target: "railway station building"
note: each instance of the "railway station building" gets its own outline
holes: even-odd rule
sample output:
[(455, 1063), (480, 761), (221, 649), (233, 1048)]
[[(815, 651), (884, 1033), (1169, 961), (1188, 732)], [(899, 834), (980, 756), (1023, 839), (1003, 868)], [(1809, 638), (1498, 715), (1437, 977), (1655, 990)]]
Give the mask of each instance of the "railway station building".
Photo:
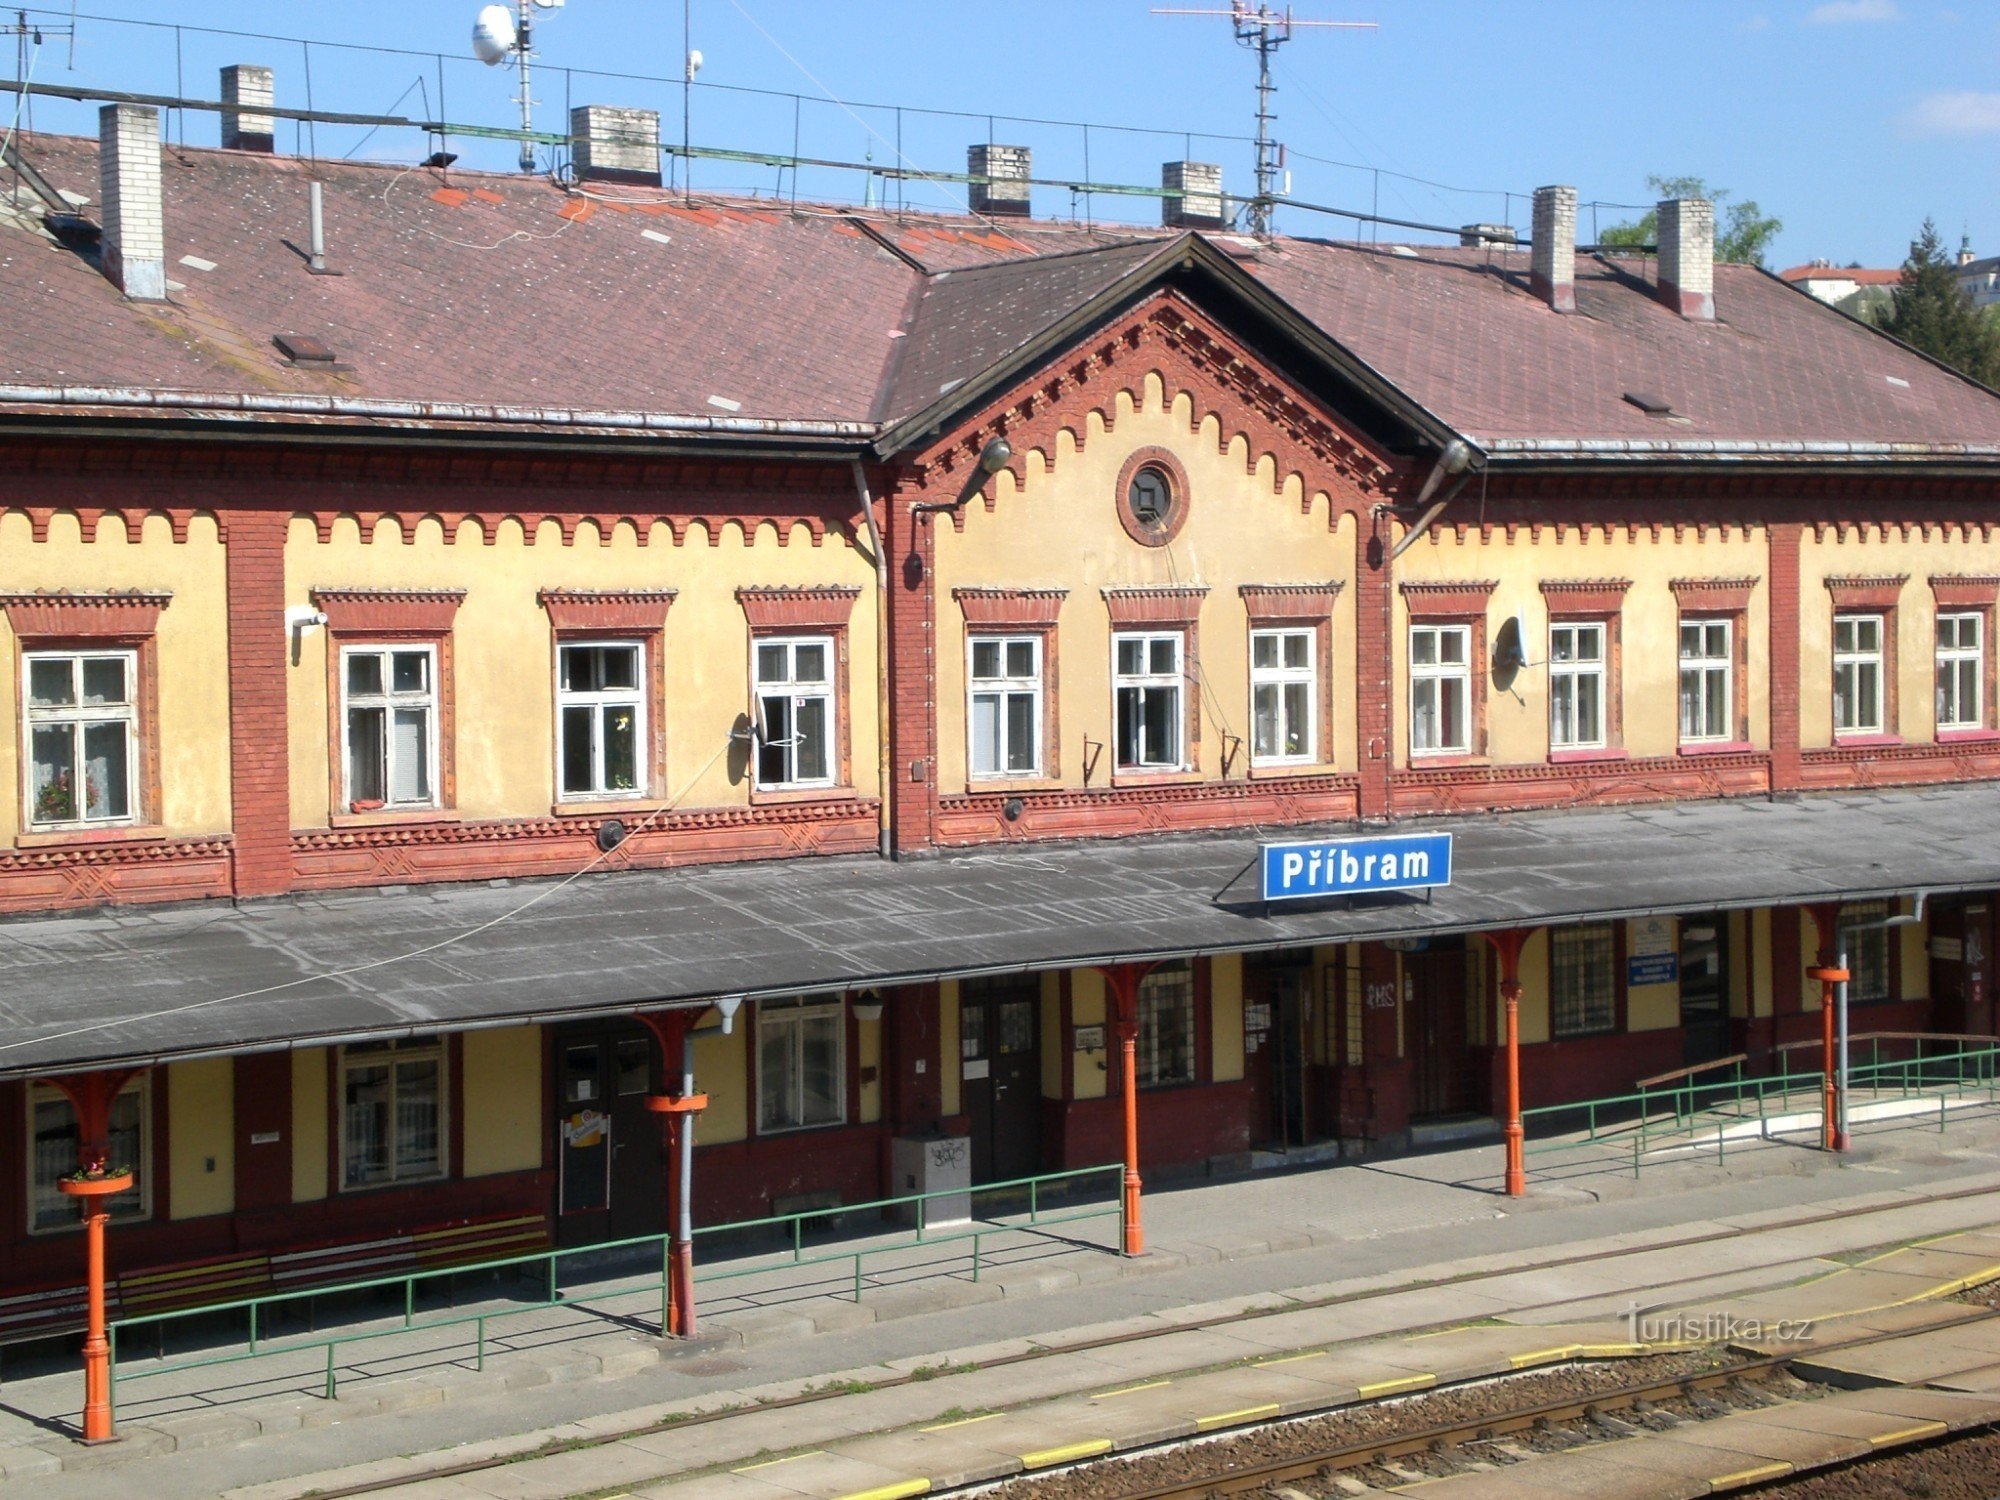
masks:
[[(252, 133), (228, 149), (164, 148), (150, 109), (107, 105), (99, 140), (26, 134), (0, 205), (0, 968), (0, 1338), (78, 1306), (77, 1153), (134, 1181), (109, 1199), (113, 1283), (221, 1264), (264, 1284), (362, 1270), (384, 1242), (448, 1260), (662, 1232), (671, 1177), (662, 1115), (694, 1119), (697, 1224), (901, 1192), (909, 1153), (946, 1142), (983, 1182), (1120, 1159), (1128, 1079), (1147, 1177), (1383, 1152), (1502, 1111), (1505, 991), (1518, 983), (1520, 1098), (1531, 1107), (1623, 1093), (1639, 1080), (1740, 1053), (1754, 1071), (1820, 1034), (1819, 962), (1847, 950), (1857, 1031), (1992, 1037), (1992, 913), (2000, 866), (1994, 615), (2000, 582), (2000, 397), (1751, 266), (1714, 264), (1708, 204), (1663, 203), (1656, 254), (1578, 253), (1573, 190), (1538, 193), (1532, 243), (1446, 247), (1238, 237), (1177, 198), (1157, 230), (948, 215), (686, 197), (601, 149), (568, 182), (297, 159)], [(1266, 843), (1449, 831), (1453, 880), (1419, 894), (1278, 903), (1258, 887)]]

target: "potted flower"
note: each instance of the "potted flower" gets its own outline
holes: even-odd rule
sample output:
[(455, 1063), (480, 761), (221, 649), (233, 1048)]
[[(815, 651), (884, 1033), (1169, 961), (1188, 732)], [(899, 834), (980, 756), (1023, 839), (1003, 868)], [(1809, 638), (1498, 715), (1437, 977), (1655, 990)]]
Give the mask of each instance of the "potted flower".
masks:
[(134, 1186), (135, 1176), (132, 1167), (112, 1166), (100, 1161), (83, 1165), (57, 1180), (57, 1191), (73, 1197), (96, 1197), (107, 1196), (128, 1190)]

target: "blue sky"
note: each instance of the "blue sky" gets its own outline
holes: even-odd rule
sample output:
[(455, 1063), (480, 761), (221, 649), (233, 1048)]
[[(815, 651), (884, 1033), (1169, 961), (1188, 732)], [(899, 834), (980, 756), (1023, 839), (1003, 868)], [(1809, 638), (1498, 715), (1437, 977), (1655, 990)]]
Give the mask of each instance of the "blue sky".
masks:
[[(1377, 21), (1377, 30), (1302, 32), (1279, 53), (1277, 106), (1297, 199), (1429, 222), (1528, 222), (1523, 196), (1543, 182), (1572, 182), (1586, 204), (1643, 205), (1648, 173), (1701, 175), (1785, 220), (1771, 262), (1899, 263), (1924, 216), (1934, 216), (1950, 247), (1967, 231), (1980, 254), (2000, 254), (2000, 0), (1670, 0), (1617, 4), (1555, 0), (1294, 0), (1299, 17)], [(690, 105), (697, 144), (791, 152), (839, 160), (895, 160), (899, 125), (891, 110), (839, 108), (824, 98), (902, 106), (901, 153), (912, 165), (962, 170), (966, 142), (991, 137), (1035, 146), (1037, 177), (1157, 183), (1158, 162), (1187, 154), (1223, 163), (1230, 187), (1249, 187), (1253, 60), (1219, 19), (1153, 15), (1141, 0), (687, 0), (705, 64)], [(303, 107), (308, 61), (315, 108), (435, 117), (441, 86), (448, 120), (511, 125), (513, 76), (470, 60), (469, 33), (480, 0), (345, 0), (334, 6), (251, 0), (81, 0), (75, 51), (51, 29), (33, 63), (36, 81), (172, 93), (214, 96), (216, 67), (235, 60), (275, 66), (281, 103)], [(662, 109), (669, 138), (679, 136), (681, 87), (607, 74), (679, 76), (684, 0), (574, 0), (538, 15), (537, 126), (560, 130), (565, 102), (639, 103)], [(318, 153), (415, 160), (420, 133), (319, 127)], [(695, 167), (696, 187), (790, 191), (771, 167), (706, 162)], [(1295, 232), (1411, 238), (1289, 208), (1277, 222)], [(1100, 195), (1074, 209), (1110, 220), (1154, 217), (1151, 201)], [(860, 196), (859, 172), (805, 173), (804, 195)], [(82, 109), (40, 100), (34, 122), (42, 129), (91, 129)], [(469, 164), (509, 167), (513, 146), (454, 141)], [(214, 116), (191, 114), (172, 128), (193, 146), (215, 143)], [(209, 36), (203, 26), (326, 42), (312, 47)], [(1584, 208), (1582, 236), (1631, 215), (1625, 207)], [(906, 188), (912, 207), (963, 201), (935, 184)], [(1037, 212), (1070, 214), (1070, 193), (1040, 190)], [(366, 43), (444, 58), (342, 49), (333, 42)], [(1148, 127), (1157, 135), (1029, 121)], [(52, 26), (67, 20), (60, 5), (35, 15)], [(91, 16), (180, 24), (132, 27)]]

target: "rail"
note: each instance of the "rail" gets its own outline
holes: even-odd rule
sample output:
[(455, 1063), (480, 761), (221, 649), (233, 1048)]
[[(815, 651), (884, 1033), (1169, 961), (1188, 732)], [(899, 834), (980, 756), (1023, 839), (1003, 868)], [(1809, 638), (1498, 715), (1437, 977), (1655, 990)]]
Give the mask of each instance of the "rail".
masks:
[[(485, 1368), (490, 1323), (565, 1304), (658, 1294), (661, 1335), (669, 1325), (671, 1235), (658, 1234), (381, 1277), (300, 1288), (232, 1301), (121, 1318), (108, 1325), (113, 1405), (119, 1383), (268, 1357), (325, 1351), (320, 1393), (330, 1401), (337, 1394), (340, 1350), (382, 1339), (471, 1328), (476, 1370)], [(1108, 1164), (966, 1187), (948, 1188), (696, 1228), (695, 1240), (779, 1230), (791, 1242), (785, 1258), (752, 1266), (696, 1266), (696, 1283), (711, 1283), (811, 1266), (851, 1262), (851, 1294), (858, 1303), (864, 1290), (868, 1259), (921, 1247), (969, 1244), (971, 1280), (980, 1280), (987, 1239), (1104, 1218), (1118, 1219), (1118, 1236), (1108, 1253), (1124, 1242), (1123, 1164)], [(272, 1313), (317, 1299), (394, 1289), (402, 1295), (401, 1321), (395, 1326), (303, 1337), (271, 1332)], [(417, 1304), (419, 1285), (461, 1276), (510, 1272), (539, 1281), (541, 1291), (531, 1299), (496, 1309), (419, 1318)], [(842, 1216), (906, 1212), (914, 1220), (911, 1235), (808, 1256), (805, 1244), (806, 1223)], [(656, 1279), (633, 1282), (606, 1276), (617, 1284), (583, 1295), (561, 1283), (564, 1262), (649, 1250), (658, 1253), (660, 1272)], [(246, 1318), (245, 1348), (174, 1359), (164, 1357), (167, 1327), (238, 1312)], [(937, 1200), (1019, 1195), (1025, 1190), (1027, 1212), (934, 1225)], [(162, 1354), (137, 1366), (121, 1359), (120, 1344), (141, 1327), (160, 1334)], [(1096, 1181), (1110, 1188), (1110, 1203), (1044, 1205), (1051, 1186), (1071, 1193)]]

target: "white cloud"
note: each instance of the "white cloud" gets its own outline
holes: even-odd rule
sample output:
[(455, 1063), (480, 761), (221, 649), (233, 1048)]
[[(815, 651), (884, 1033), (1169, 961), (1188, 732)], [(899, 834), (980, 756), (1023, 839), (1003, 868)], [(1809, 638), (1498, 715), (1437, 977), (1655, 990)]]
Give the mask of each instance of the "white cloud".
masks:
[(1752, 15), (1739, 22), (1737, 26), (1737, 31), (1745, 33), (1758, 33), (1769, 29), (1770, 21), (1768, 17), (1763, 15)]
[(2000, 133), (2000, 93), (1986, 93), (1971, 91), (1949, 91), (1929, 94), (1918, 100), (1905, 117), (1905, 125), (1910, 133), (1918, 135), (1959, 135)]
[(1827, 25), (1886, 22), (1901, 18), (1894, 0), (1829, 0), (1812, 10), (1806, 18), (1808, 24)]

